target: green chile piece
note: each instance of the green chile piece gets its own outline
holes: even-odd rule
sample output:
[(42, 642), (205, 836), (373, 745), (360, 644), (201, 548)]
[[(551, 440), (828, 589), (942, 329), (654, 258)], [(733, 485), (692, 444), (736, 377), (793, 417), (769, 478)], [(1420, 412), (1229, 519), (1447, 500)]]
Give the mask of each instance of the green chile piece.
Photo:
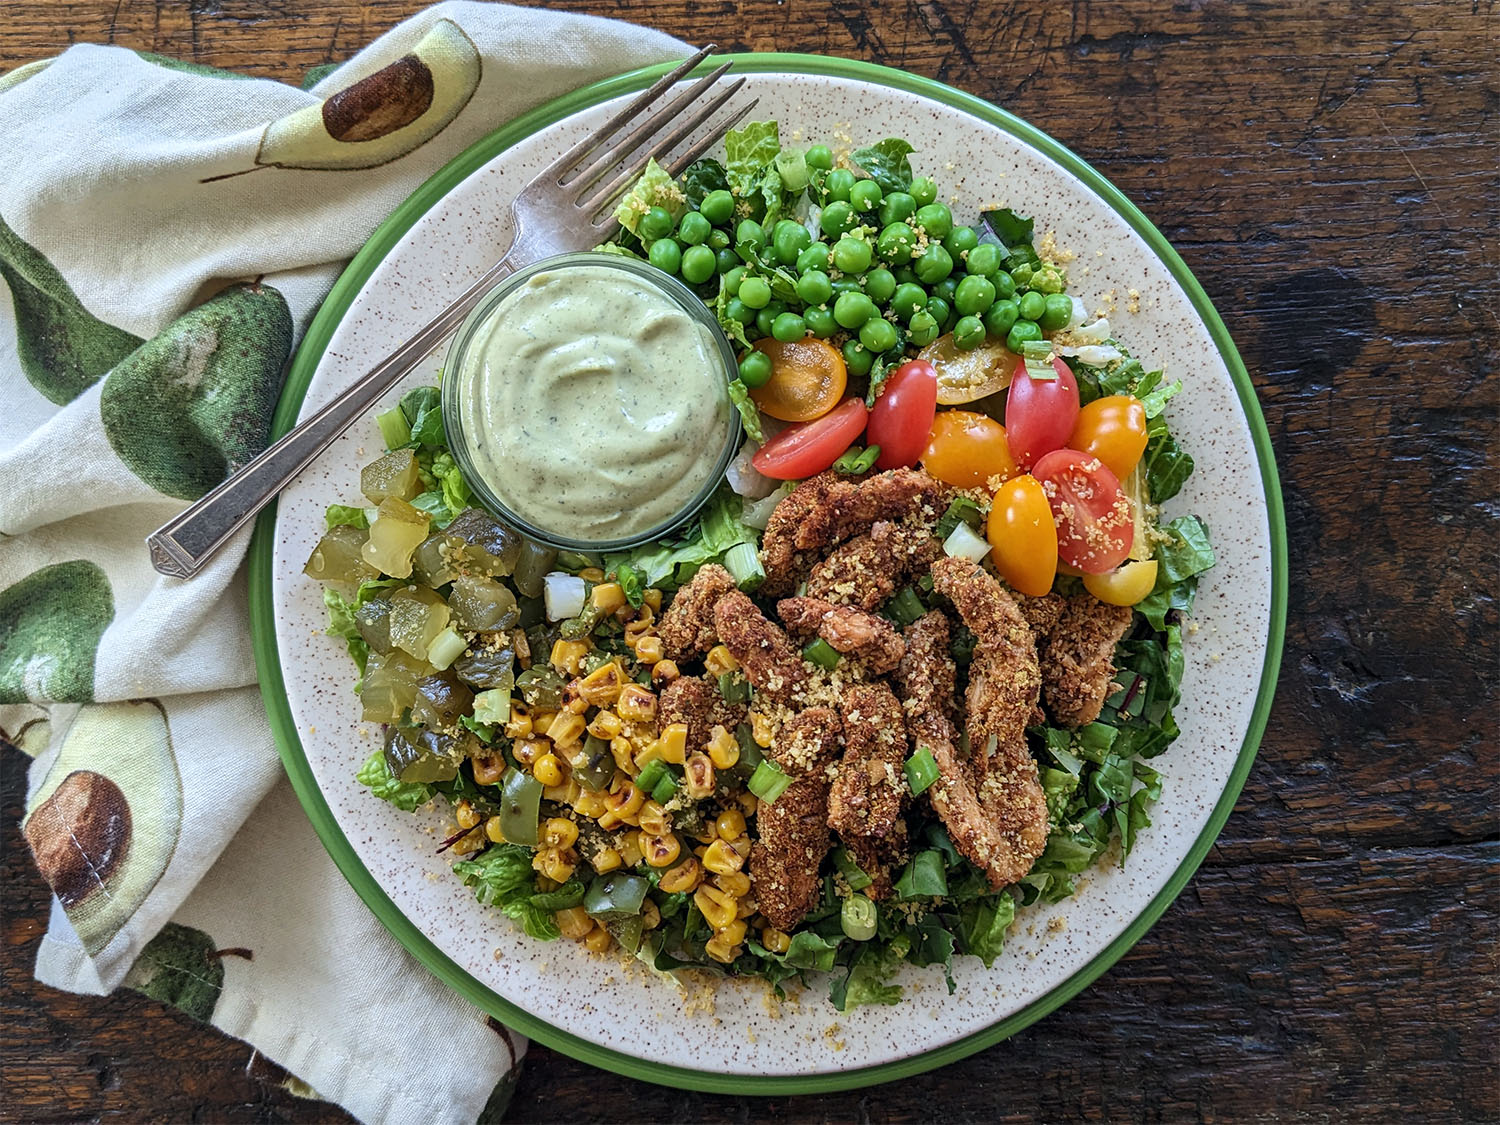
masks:
[(502, 836), (509, 843), (535, 847), (539, 844), (539, 819), (542, 784), (531, 775), (511, 767), (506, 772), (503, 780), (500, 817)]

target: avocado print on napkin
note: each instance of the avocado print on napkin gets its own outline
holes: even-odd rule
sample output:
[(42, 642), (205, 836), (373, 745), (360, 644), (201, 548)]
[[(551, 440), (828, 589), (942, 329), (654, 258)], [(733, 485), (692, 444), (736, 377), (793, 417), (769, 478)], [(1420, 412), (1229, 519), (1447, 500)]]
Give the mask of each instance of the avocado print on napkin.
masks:
[(82, 702), (93, 701), (95, 662), (98, 645), (115, 612), (113, 590), (103, 570), (92, 561), (77, 559), (44, 566), (0, 591), (0, 705), (35, 700)]

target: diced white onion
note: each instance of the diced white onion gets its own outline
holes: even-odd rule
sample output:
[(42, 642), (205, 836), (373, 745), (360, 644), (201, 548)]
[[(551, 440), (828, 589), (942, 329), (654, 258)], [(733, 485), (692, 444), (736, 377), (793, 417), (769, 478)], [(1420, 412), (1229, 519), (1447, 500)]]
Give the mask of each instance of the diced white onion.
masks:
[(742, 522), (749, 526), (758, 530), (764, 530), (776, 505), (790, 493), (794, 487), (791, 482), (784, 482), (770, 494), (762, 498), (753, 500), (746, 498), (743, 503)]
[(1110, 339), (1111, 327), (1107, 318), (1101, 317), (1091, 324), (1082, 325), (1072, 332), (1072, 338), (1078, 345), (1101, 344)]
[(574, 617), (582, 613), (586, 591), (585, 581), (581, 577), (554, 570), (543, 577), (543, 592), (545, 611), (548, 620), (556, 621)]
[(373, 525), (378, 517), (380, 509), (373, 507), (363, 509), (366, 519), (368, 525)]
[(1076, 296), (1071, 296), (1072, 312), (1068, 321), (1064, 327), (1064, 331), (1070, 331), (1082, 325), (1087, 316), (1087, 310), (1082, 300)]
[(1123, 358), (1122, 354), (1116, 347), (1109, 345), (1087, 345), (1078, 349), (1077, 358), (1083, 363), (1092, 367), (1102, 367)]
[(974, 532), (966, 522), (960, 521), (944, 542), (943, 547), (945, 554), (951, 557), (962, 557), (974, 562), (980, 562), (991, 550), (989, 543)]
[(734, 493), (749, 499), (757, 500), (767, 496), (777, 489), (780, 482), (764, 476), (753, 467), (752, 458), (758, 447), (752, 440), (747, 439), (726, 469), (726, 479)]

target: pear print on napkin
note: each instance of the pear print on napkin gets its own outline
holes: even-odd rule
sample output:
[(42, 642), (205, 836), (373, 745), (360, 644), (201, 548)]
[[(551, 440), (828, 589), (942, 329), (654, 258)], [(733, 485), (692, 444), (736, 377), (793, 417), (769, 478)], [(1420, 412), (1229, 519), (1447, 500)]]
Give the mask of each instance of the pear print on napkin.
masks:
[(293, 323), (285, 298), (270, 285), (236, 284), (183, 315), (117, 366), (103, 384), (100, 402), (102, 422), (111, 447), (138, 477), (165, 495), (187, 500), (197, 499), (265, 448), (292, 343)]

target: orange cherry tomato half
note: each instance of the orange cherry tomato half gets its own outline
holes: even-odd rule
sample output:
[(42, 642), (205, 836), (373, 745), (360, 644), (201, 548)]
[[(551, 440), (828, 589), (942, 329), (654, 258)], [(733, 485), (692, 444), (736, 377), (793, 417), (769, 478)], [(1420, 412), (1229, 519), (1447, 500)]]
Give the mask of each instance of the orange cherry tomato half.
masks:
[(1097, 458), (1065, 447), (1048, 453), (1037, 462), (1032, 473), (1041, 483), (1052, 510), (1057, 530), (1059, 560), (1088, 574), (1100, 574), (1115, 568), (1128, 557), (1134, 538), (1134, 520), (1130, 502), (1125, 496), (1114, 473)]
[(1113, 395), (1096, 399), (1081, 408), (1066, 447), (1097, 457), (1121, 480), (1127, 478), (1139, 462), (1148, 441), (1147, 422), (1144, 404), (1133, 396)]
[(1045, 454), (1065, 446), (1074, 428), (1080, 409), (1080, 397), (1075, 377), (1063, 359), (1054, 357), (1052, 364), (1056, 377), (1052, 379), (1031, 378), (1023, 360), (1017, 364), (1008, 391), (1005, 417), (1010, 449), (1018, 465), (1029, 470)]
[(1051, 508), (1040, 481), (1029, 475), (1020, 475), (1005, 481), (995, 493), (986, 528), (987, 538), (992, 548), (991, 558), (998, 572), (1015, 590), (1030, 596), (1041, 596), (1050, 592), (1058, 567), (1059, 540)]
[(997, 477), (1006, 480), (1016, 475), (1019, 470), (1011, 455), (1004, 427), (986, 415), (971, 411), (948, 410), (938, 413), (933, 420), (925, 451), (921, 457), (922, 466), (931, 476), (959, 488), (988, 488), (990, 479)]
[(901, 365), (888, 378), (870, 413), (867, 431), (867, 443), (881, 447), (875, 468), (884, 470), (915, 465), (923, 453), (933, 421), (938, 390), (937, 373), (930, 363), (914, 359)]
[(832, 410), (843, 394), (847, 383), (846, 363), (840, 351), (823, 340), (810, 337), (785, 343), (768, 337), (756, 342), (753, 348), (768, 355), (772, 362), (772, 376), (763, 386), (749, 390), (750, 396), (760, 410), (776, 419), (794, 422), (807, 421), (818, 418)]
[(764, 443), (751, 458), (753, 467), (767, 477), (783, 480), (801, 480), (828, 469), (848, 448), (865, 428), (868, 412), (862, 400), (852, 396), (843, 401), (838, 407), (812, 422), (790, 426)]

